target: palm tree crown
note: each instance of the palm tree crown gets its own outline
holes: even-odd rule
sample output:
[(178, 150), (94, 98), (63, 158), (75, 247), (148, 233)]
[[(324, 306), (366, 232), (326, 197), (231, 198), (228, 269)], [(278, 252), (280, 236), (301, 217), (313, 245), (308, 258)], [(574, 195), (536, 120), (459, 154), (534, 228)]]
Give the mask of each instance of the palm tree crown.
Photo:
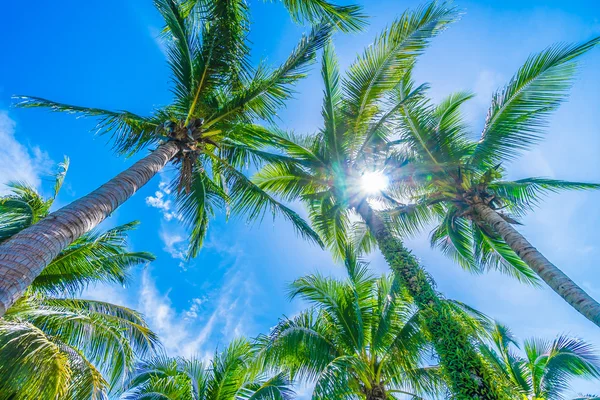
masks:
[[(35, 280), (23, 297), (12, 306), (0, 320), (0, 393), (7, 398), (23, 399), (58, 398), (104, 398), (111, 387), (117, 387), (132, 368), (136, 357), (148, 355), (157, 344), (157, 339), (140, 314), (128, 308), (104, 302), (74, 298), (92, 283), (126, 283), (128, 271), (131, 267), (152, 261), (155, 256), (144, 252), (127, 251), (126, 234), (136, 226), (134, 222), (103, 232), (92, 232), (80, 238), (58, 255)], [(34, 224), (48, 214), (62, 184), (68, 164), (66, 159), (57, 177), (53, 193), (49, 198), (44, 198), (33, 188), (23, 183), (10, 183), (11, 192), (0, 200), (0, 240), (5, 240), (30, 225)]]
[[(390, 128), (391, 117), (406, 99), (398, 99), (392, 90), (412, 68), (418, 55), (422, 53), (430, 40), (457, 18), (457, 11), (453, 8), (435, 2), (416, 10), (406, 12), (378, 37), (350, 67), (346, 78), (341, 80), (337, 59), (331, 44), (326, 47), (322, 62), (322, 75), (325, 87), (322, 113), (325, 124), (316, 136), (301, 137), (281, 133), (277, 139), (277, 147), (285, 152), (284, 156), (271, 155), (271, 162), (253, 178), (260, 188), (275, 193), (288, 200), (301, 198), (309, 208), (309, 216), (313, 227), (340, 258), (346, 249), (352, 225), (352, 213), (367, 196), (361, 185), (361, 179), (367, 173), (378, 170), (389, 174), (398, 167), (400, 160), (391, 155), (386, 158), (374, 151), (385, 145), (384, 139)], [(363, 240), (358, 248), (364, 249), (370, 246), (371, 240)], [(415, 96), (422, 88), (418, 88), (407, 97)]]
[[(349, 279), (344, 280), (329, 278), (319, 275), (310, 275), (297, 280), (290, 285), (290, 296), (302, 298), (312, 304), (311, 308), (290, 319), (282, 319), (270, 333), (259, 338), (263, 356), (268, 364), (286, 366), (291, 372), (292, 376), (315, 384), (312, 399), (348, 399), (365, 398), (369, 400), (390, 399), (398, 395), (409, 395), (419, 398), (429, 395), (441, 395), (445, 389), (438, 367), (426, 365), (425, 360), (430, 356), (432, 349), (427, 331), (422, 328), (422, 315), (414, 305), (397, 277), (390, 275), (377, 278), (370, 274), (367, 265), (350, 256), (344, 260)], [(449, 311), (466, 324), (476, 334), (481, 327), (480, 321), (471, 316), (463, 305), (453, 302), (446, 302)]]
[[(514, 350), (521, 348), (508, 328), (496, 322), (492, 335), (493, 342), (491, 347), (483, 346), (482, 351), (490, 361), (511, 383), (514, 389), (523, 399), (544, 400), (565, 399), (564, 394), (570, 387), (570, 380), (577, 377), (597, 380), (600, 376), (600, 359), (591, 345), (581, 340), (561, 335), (550, 341), (536, 338), (524, 341), (523, 346), (524, 357)], [(591, 394), (578, 399), (594, 399)]]
[[(394, 131), (397, 140), (388, 142), (412, 163), (396, 173), (398, 179), (404, 179), (404, 191), (392, 199), (388, 214), (397, 222), (396, 227), (406, 233), (425, 226), (426, 222), (436, 219), (439, 223), (432, 233), (430, 242), (470, 271), (481, 272), (487, 269), (496, 269), (529, 283), (537, 284), (540, 278), (577, 311), (600, 327), (600, 304), (553, 264), (518, 231), (513, 227), (526, 212), (537, 206), (543, 195), (564, 190), (598, 189), (600, 185), (543, 178), (529, 178), (513, 181), (504, 179), (504, 166), (541, 139), (550, 114), (566, 99), (571, 86), (579, 57), (600, 43), (600, 37), (578, 45), (556, 45), (530, 57), (518, 71), (505, 88), (494, 95), (480, 140), (472, 141), (459, 107), (473, 95), (462, 92), (449, 96), (438, 105), (433, 105), (422, 95), (400, 106), (396, 115), (397, 123)], [(413, 84), (409, 79), (396, 90), (402, 96), (407, 96)]]
[(215, 353), (214, 358), (206, 365), (196, 358), (188, 359), (159, 356), (143, 362), (139, 365), (137, 370), (125, 387), (121, 398), (126, 400), (149, 399), (212, 400), (285, 400), (292, 399), (294, 393), (288, 379), (282, 374), (276, 374), (271, 377), (257, 370), (254, 362), (255, 352), (251, 343), (243, 339), (234, 340), (222, 353)]
[[(575, 60), (600, 42), (598, 38), (582, 44), (570, 46), (557, 45), (529, 58), (504, 89), (494, 94), (480, 140), (474, 142), (460, 112), (460, 106), (474, 96), (469, 92), (461, 92), (450, 95), (438, 105), (433, 105), (423, 96), (417, 101), (407, 104), (399, 110), (395, 133), (400, 136), (395, 143), (418, 165), (404, 171), (407, 181), (407, 193), (404, 198), (416, 204), (405, 207), (399, 206), (396, 212), (417, 212), (428, 214), (423, 206), (429, 206), (434, 214), (439, 215), (440, 223), (432, 233), (431, 244), (440, 248), (465, 268), (474, 271), (497, 269), (528, 282), (537, 283), (537, 276), (488, 224), (474, 216), (473, 204), (481, 202), (496, 210), (509, 224), (517, 224), (519, 218), (538, 204), (542, 195), (565, 190), (600, 189), (600, 185), (543, 178), (527, 178), (514, 181), (506, 180), (504, 165), (539, 141), (550, 115), (567, 97), (577, 65)], [(405, 92), (410, 89), (406, 88), (399, 89)]]
[[(199, 1), (180, 4), (174, 0), (156, 0), (155, 5), (167, 24), (164, 34), (172, 77), (174, 98), (171, 104), (154, 111), (151, 116), (145, 117), (126, 111), (113, 111), (68, 105), (34, 97), (22, 97), (21, 107), (47, 107), (54, 111), (72, 112), (99, 119), (98, 129), (100, 133), (111, 135), (116, 151), (121, 154), (130, 155), (150, 146), (158, 146), (166, 141), (178, 144), (178, 151), (172, 162), (178, 167), (178, 176), (174, 185), (177, 189), (180, 212), (191, 230), (189, 256), (195, 256), (203, 241), (210, 218), (216, 210), (228, 203), (232, 211), (246, 214), (251, 220), (261, 217), (267, 209), (281, 213), (291, 220), (300, 233), (317, 241), (317, 237), (298, 215), (260, 190), (239, 171), (257, 157), (249, 151), (269, 142), (270, 130), (255, 124), (256, 120), (272, 120), (276, 112), (293, 93), (293, 85), (304, 76), (315, 55), (333, 30), (333, 24), (326, 22), (316, 24), (309, 35), (304, 37), (285, 62), (276, 68), (268, 68), (263, 62), (254, 68), (250, 63), (248, 42), (249, 10), (245, 1)], [(346, 15), (346, 21), (359, 21), (358, 9), (351, 7), (346, 14), (325, 1), (284, 1), (299, 16), (306, 15), (312, 22), (321, 12), (334, 11)]]

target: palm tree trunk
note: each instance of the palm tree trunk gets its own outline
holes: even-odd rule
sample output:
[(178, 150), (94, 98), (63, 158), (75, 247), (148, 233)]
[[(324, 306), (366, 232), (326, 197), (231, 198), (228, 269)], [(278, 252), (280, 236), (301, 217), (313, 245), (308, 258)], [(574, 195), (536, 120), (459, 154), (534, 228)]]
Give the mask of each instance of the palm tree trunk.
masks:
[(482, 221), (489, 225), (528, 266), (538, 274), (555, 292), (580, 313), (598, 326), (600, 326), (600, 304), (589, 295), (558, 268), (547, 259), (520, 234), (511, 224), (506, 221), (494, 210), (485, 204), (478, 203), (472, 206), (477, 217)]
[(411, 252), (405, 248), (401, 240), (394, 236), (383, 221), (364, 200), (357, 210), (375, 237), (379, 247), (389, 266), (401, 280), (424, 316), (424, 321), (436, 351), (440, 358), (440, 364), (449, 382), (453, 395), (452, 399), (478, 399), (483, 400), (506, 399), (501, 390), (502, 385), (486, 366), (476, 351), (464, 329), (443, 304), (435, 290), (432, 278), (425, 272)]
[(177, 154), (179, 147), (174, 141), (163, 144), (150, 154), (94, 191), (53, 213), (39, 222), (20, 232), (0, 245), (0, 317), (2, 317), (8, 308), (24, 293), (26, 289), (41, 272), (62, 250), (82, 235), (95, 227), (145, 184)]

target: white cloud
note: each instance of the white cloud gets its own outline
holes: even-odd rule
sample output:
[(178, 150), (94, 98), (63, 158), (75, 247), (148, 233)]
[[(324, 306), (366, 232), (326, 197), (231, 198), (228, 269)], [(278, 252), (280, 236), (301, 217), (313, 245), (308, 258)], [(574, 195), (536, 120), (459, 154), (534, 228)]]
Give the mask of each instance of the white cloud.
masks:
[(167, 222), (174, 220), (181, 221), (183, 218), (181, 214), (177, 212), (173, 205), (174, 200), (172, 198), (170, 189), (168, 188), (168, 184), (165, 180), (164, 174), (161, 174), (161, 181), (159, 184), (159, 189), (155, 192), (154, 196), (148, 196), (145, 200), (147, 205), (151, 207), (159, 209), (164, 218)]
[(48, 154), (38, 147), (33, 147), (29, 148), (19, 142), (15, 137), (15, 132), (16, 124), (8, 115), (7, 111), (0, 111), (0, 195), (7, 192), (4, 184), (11, 181), (23, 181), (39, 189), (41, 182), (40, 175), (48, 174), (51, 168), (52, 162)]
[(191, 301), (192, 304), (189, 309), (185, 312), (184, 311), (185, 317), (185, 319), (196, 319), (200, 310), (200, 306), (204, 303), (205, 303), (207, 299), (206, 297), (201, 297), (203, 298), (193, 298)]
[(188, 339), (189, 335), (186, 321), (179, 317), (171, 302), (168, 293), (164, 294), (160, 293), (148, 269), (143, 272), (138, 304), (137, 309), (144, 314), (146, 320), (155, 333), (157, 333), (166, 350), (170, 354), (181, 354), (181, 345)]
[(169, 254), (173, 259), (179, 260), (179, 266), (182, 270), (187, 271), (188, 267), (188, 263), (186, 259), (187, 249), (188, 246), (186, 237), (182, 234), (176, 232), (165, 227), (163, 227), (159, 233), (160, 237), (164, 244), (163, 250)]
[[(217, 290), (219, 294), (211, 314), (199, 321), (202, 328), (196, 337), (183, 346), (183, 354), (194, 354), (203, 348), (209, 351), (214, 348), (223, 346), (233, 339), (247, 334), (253, 325), (251, 320), (247, 316), (247, 310), (252, 309), (252, 299), (254, 280), (251, 273), (246, 269), (234, 264), (227, 272), (224, 277), (225, 284)], [(208, 343), (212, 343), (212, 347), (206, 347)]]
[(189, 357), (193, 355), (203, 358), (210, 358), (216, 347), (221, 347), (237, 337), (251, 333), (254, 326), (253, 322), (247, 314), (247, 310), (251, 309), (255, 283), (253, 273), (240, 264), (240, 258), (234, 255), (230, 266), (224, 275), (222, 285), (191, 299), (189, 308), (180, 310), (172, 303), (169, 290), (162, 294), (147, 268), (142, 274), (141, 285), (138, 295), (139, 300), (136, 309), (144, 314), (149, 325), (158, 335), (166, 351), (171, 355), (178, 355)]

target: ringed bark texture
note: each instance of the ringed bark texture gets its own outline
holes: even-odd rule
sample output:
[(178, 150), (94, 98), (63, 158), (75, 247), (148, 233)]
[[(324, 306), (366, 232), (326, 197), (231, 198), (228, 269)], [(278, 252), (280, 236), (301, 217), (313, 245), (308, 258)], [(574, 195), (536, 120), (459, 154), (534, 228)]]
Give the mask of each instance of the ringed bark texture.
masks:
[(468, 400), (493, 400), (508, 399), (501, 388), (503, 387), (499, 379), (483, 361), (472, 345), (469, 336), (459, 322), (455, 319), (450, 311), (441, 301), (433, 286), (433, 281), (431, 277), (420, 265), (412, 253), (405, 248), (401, 240), (394, 236), (379, 216), (363, 201), (357, 210), (375, 237), (379, 247), (390, 268), (398, 275), (423, 314), (425, 324), (436, 351), (440, 358), (440, 364), (451, 388), (453, 399)]
[(491, 227), (527, 265), (555, 291), (560, 296), (576, 310), (595, 324), (600, 327), (600, 304), (589, 295), (558, 268), (554, 265), (509, 223), (502, 218), (495, 210), (484, 204), (479, 203), (472, 206), (477, 216)]
[(174, 141), (163, 144), (150, 154), (94, 191), (49, 215), (41, 221), (18, 233), (0, 245), (0, 318), (16, 300), (22, 296), (26, 289), (48, 264), (65, 248), (82, 235), (95, 227), (145, 184), (177, 154), (179, 147)]

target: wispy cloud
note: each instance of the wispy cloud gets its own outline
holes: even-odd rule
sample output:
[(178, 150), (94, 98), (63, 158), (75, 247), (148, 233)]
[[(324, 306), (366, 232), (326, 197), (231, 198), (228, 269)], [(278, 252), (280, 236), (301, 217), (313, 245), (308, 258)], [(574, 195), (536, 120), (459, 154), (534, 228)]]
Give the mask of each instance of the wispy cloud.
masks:
[(49, 174), (51, 170), (52, 162), (48, 154), (37, 146), (29, 148), (19, 142), (15, 137), (16, 123), (11, 119), (6, 111), (0, 111), (0, 194), (6, 193), (5, 183), (12, 181), (22, 181), (39, 188), (41, 181), (41, 175)]
[(183, 218), (181, 214), (177, 212), (174, 206), (174, 199), (165, 175), (161, 173), (161, 181), (158, 189), (153, 196), (146, 197), (145, 201), (148, 206), (159, 209), (163, 217), (167, 222), (174, 220), (181, 221)]
[(168, 292), (164, 294), (159, 291), (154, 280), (150, 274), (149, 270), (145, 270), (142, 275), (142, 280), (139, 295), (138, 309), (145, 315), (147, 321), (151, 327), (159, 336), (166, 350), (169, 354), (188, 355), (191, 354), (182, 354), (182, 346), (188, 340), (190, 335), (188, 322), (181, 318), (173, 306)]
[(149, 324), (160, 337), (167, 352), (174, 355), (190, 356), (194, 355), (204, 358), (210, 357), (215, 349), (223, 347), (234, 338), (254, 333), (255, 323), (248, 311), (253, 309), (253, 301), (256, 294), (255, 289), (257, 282), (251, 269), (245, 265), (243, 253), (235, 248), (212, 248), (222, 254), (226, 260), (226, 269), (220, 285), (214, 285), (190, 300), (187, 308), (178, 308), (172, 303), (170, 289), (163, 293), (159, 290), (149, 270), (145, 270), (142, 275), (137, 307), (146, 317)]
[(165, 246), (164, 246), (163, 250), (170, 254), (172, 258), (184, 261), (186, 259), (186, 255), (187, 243), (185, 238), (182, 234), (172, 231), (165, 227), (163, 227), (160, 232), (159, 235)]
[[(227, 271), (224, 278), (225, 284), (218, 290), (218, 294), (215, 300), (209, 303), (213, 311), (197, 319), (202, 327), (197, 336), (184, 345), (183, 354), (195, 354), (200, 349), (207, 351), (226, 345), (232, 339), (249, 334), (254, 326), (253, 322), (247, 311), (253, 309), (252, 305), (254, 281), (253, 277), (246, 268), (239, 269), (238, 266), (234, 266)], [(196, 309), (193, 304), (190, 310)]]
[(200, 307), (207, 301), (207, 297), (203, 297), (201, 298), (193, 298), (191, 301), (192, 304), (188, 310), (184, 312), (185, 316), (185, 319), (189, 319), (188, 320), (197, 318), (200, 311)]

